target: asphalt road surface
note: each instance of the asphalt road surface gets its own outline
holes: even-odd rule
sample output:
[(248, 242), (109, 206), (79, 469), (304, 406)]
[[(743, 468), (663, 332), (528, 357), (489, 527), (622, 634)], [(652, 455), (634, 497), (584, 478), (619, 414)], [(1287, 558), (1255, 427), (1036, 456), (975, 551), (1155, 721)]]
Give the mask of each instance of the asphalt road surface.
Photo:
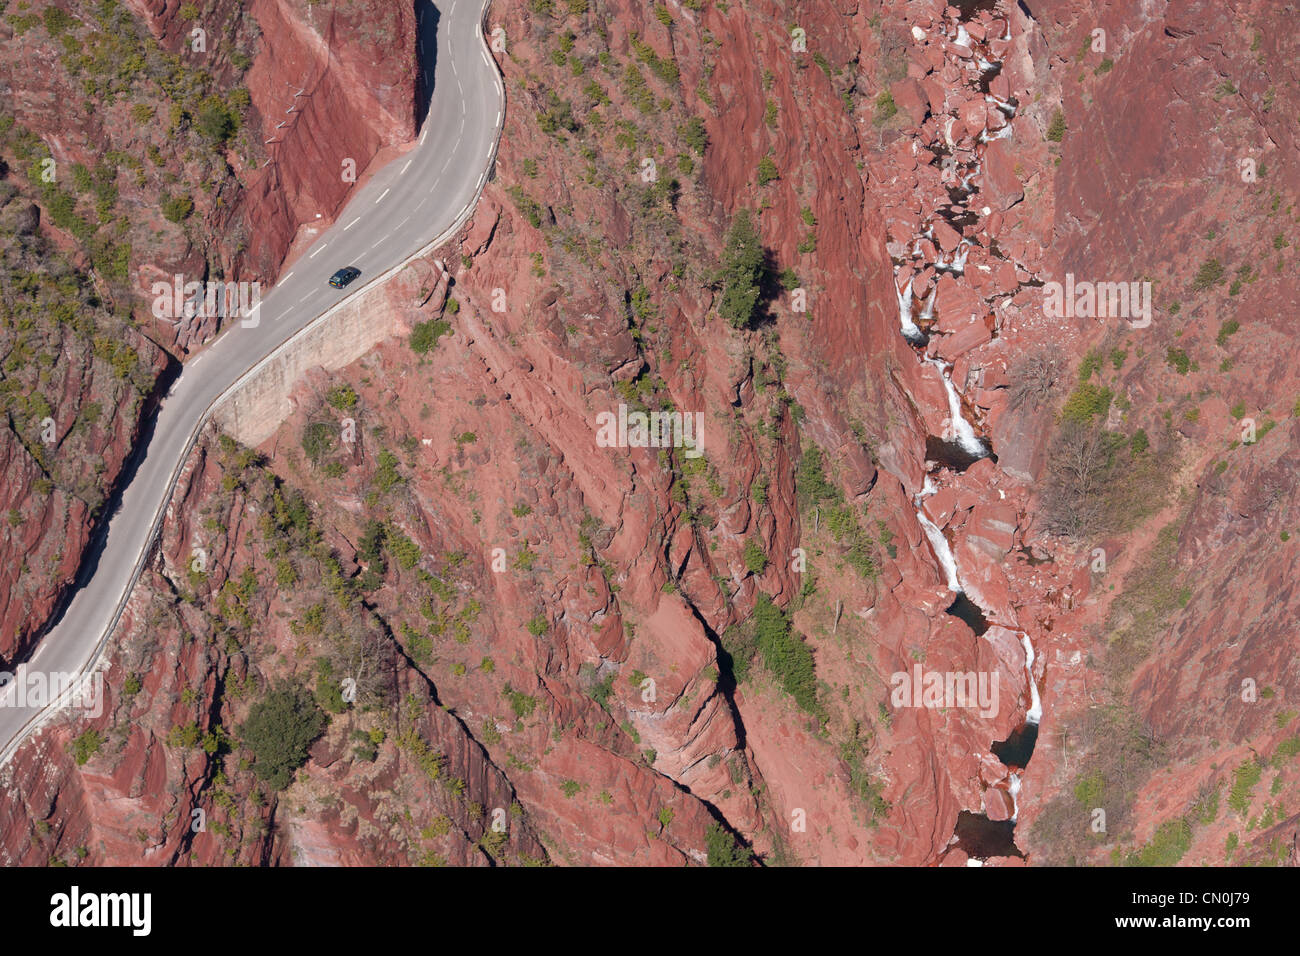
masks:
[[(330, 230), (319, 238), (262, 298), (260, 307), (245, 323), (235, 319), (210, 347), (185, 366), (157, 411), (144, 453), (111, 516), (101, 547), (92, 548), (80, 575), (81, 585), (27, 662), (29, 670), (47, 673), (83, 674), (92, 671), (109, 639), (164, 519), (176, 478), (213, 404), (251, 369), (302, 328), (422, 250), (469, 215), (490, 168), (504, 117), (504, 88), (480, 29), (481, 19), (488, 0), (443, 0), (419, 3), (418, 59), (431, 100), (417, 147), (379, 171), (349, 202)], [(19, 744), (58, 708), (17, 705), (13, 683), (0, 692), (0, 765), (8, 761)], [(363, 274), (345, 290), (331, 289), (327, 280), (341, 266), (357, 266)]]

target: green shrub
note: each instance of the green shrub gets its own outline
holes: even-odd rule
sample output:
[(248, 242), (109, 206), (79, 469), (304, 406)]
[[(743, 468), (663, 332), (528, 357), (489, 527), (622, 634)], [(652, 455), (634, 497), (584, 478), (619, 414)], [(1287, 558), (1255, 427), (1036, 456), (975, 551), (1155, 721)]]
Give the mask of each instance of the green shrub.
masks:
[[(1285, 760), (1292, 758), (1300, 754), (1300, 735), (1294, 735), (1280, 742), (1272, 757), (1273, 766), (1280, 768)], [(1279, 718), (1283, 715), (1279, 714)]]
[(1233, 779), (1227, 802), (1230, 808), (1234, 810), (1243, 817), (1248, 813), (1253, 796), (1252, 791), (1261, 778), (1263, 769), (1260, 763), (1253, 759), (1248, 759), (1236, 768), (1233, 772)]
[(522, 719), (532, 715), (536, 708), (538, 702), (536, 698), (530, 696), (514, 690), (508, 683), (503, 689), (503, 694), (508, 700), (512, 710), (517, 718)]
[(1186, 351), (1180, 348), (1171, 346), (1167, 348), (1166, 361), (1172, 367), (1181, 375), (1187, 375), (1190, 369), (1190, 359)]
[(747, 867), (752, 865), (753, 856), (751, 851), (740, 843), (727, 829), (717, 822), (710, 822), (706, 829), (706, 843), (708, 867)]
[(326, 400), (329, 405), (337, 410), (344, 411), (354, 408), (358, 400), (358, 394), (350, 385), (344, 384), (330, 389), (326, 396)]
[(520, 186), (514, 185), (507, 190), (519, 211), (533, 228), (541, 228), (543, 222), (542, 213), (542, 206), (534, 199), (525, 193)]
[(83, 765), (93, 756), (98, 753), (105, 739), (96, 729), (88, 729), (73, 740), (72, 745), (72, 752), (77, 765)]
[(377, 457), (377, 467), (372, 480), (375, 487), (381, 494), (385, 494), (404, 480), (397, 470), (398, 460), (395, 455), (386, 449), (381, 449)]
[(332, 449), (335, 426), (325, 422), (313, 422), (304, 427), (301, 438), (301, 444), (305, 454), (313, 464), (319, 464), (321, 458)]
[(731, 674), (736, 684), (745, 683), (749, 678), (749, 669), (757, 650), (754, 630), (751, 624), (729, 626), (721, 635), (719, 641), (721, 648), (718, 657), (720, 669)]
[(817, 691), (815, 669), (812, 653), (804, 641), (791, 632), (790, 623), (783, 610), (776, 606), (767, 594), (760, 592), (754, 611), (756, 646), (767, 669), (774, 674), (783, 687), (803, 710), (814, 715), (820, 712), (816, 696)]
[(214, 146), (223, 146), (234, 134), (238, 128), (238, 117), (220, 97), (213, 95), (206, 98), (200, 106), (195, 117), (195, 128)]
[(1050, 122), (1046, 133), (1046, 137), (1049, 141), (1058, 143), (1062, 141), (1068, 127), (1064, 113), (1062, 109), (1057, 108), (1054, 113)]
[(1197, 273), (1193, 280), (1192, 287), (1193, 291), (1204, 291), (1224, 281), (1225, 269), (1217, 258), (1209, 258), (1204, 261), (1199, 268)]
[(1216, 343), (1221, 347), (1225, 346), (1229, 337), (1239, 331), (1240, 325), (1236, 319), (1228, 319), (1221, 324), (1216, 337)]
[(75, 25), (76, 21), (70, 14), (58, 7), (52, 6), (45, 8), (42, 15), (44, 24), (47, 31), (52, 37), (56, 37)]
[(194, 209), (194, 202), (188, 195), (175, 195), (164, 193), (160, 201), (160, 208), (164, 218), (173, 223), (179, 223), (190, 216)]
[(779, 172), (773, 159), (769, 156), (765, 156), (760, 159), (757, 169), (757, 182), (760, 187), (765, 186), (771, 182), (779, 178)]
[(555, 134), (562, 131), (575, 132), (579, 129), (579, 123), (573, 112), (572, 104), (567, 100), (561, 99), (554, 91), (550, 91), (546, 98), (544, 108), (540, 109), (538, 115), (539, 125), (543, 132), (550, 134)]
[(394, 526), (390, 525), (385, 529), (385, 542), (389, 551), (401, 567), (408, 570), (414, 568), (419, 562), (423, 556), (421, 550), (413, 541)]
[(1128, 865), (1143, 867), (1166, 867), (1176, 865), (1190, 848), (1192, 835), (1190, 823), (1183, 817), (1163, 823), (1149, 841), (1127, 860)]
[(815, 445), (810, 444), (801, 455), (796, 476), (796, 490), (801, 505), (806, 506), (826, 501), (839, 500), (840, 491), (827, 479), (824, 469), (822, 451)]
[(415, 324), (409, 340), (409, 347), (417, 354), (427, 354), (436, 347), (440, 338), (451, 331), (451, 325), (444, 320), (430, 320)]
[(1114, 395), (1109, 388), (1084, 381), (1068, 397), (1062, 411), (1061, 416), (1064, 421), (1081, 424), (1085, 424), (1100, 418), (1106, 418)]
[(1086, 382), (1095, 374), (1099, 372), (1103, 364), (1103, 355), (1101, 349), (1095, 348), (1088, 351), (1080, 365), (1078, 373), (1079, 382)]
[(874, 112), (873, 123), (880, 126), (897, 114), (898, 108), (890, 91), (886, 89), (879, 93), (874, 102)]
[(378, 743), (365, 733), (359, 730), (354, 730), (352, 736), (355, 743), (352, 752), (355, 758), (372, 764), (378, 757)]
[(1105, 786), (1105, 781), (1100, 771), (1094, 770), (1078, 779), (1073, 790), (1076, 799), (1084, 809), (1091, 809), (1103, 806)]
[(752, 322), (758, 307), (764, 259), (764, 252), (757, 229), (748, 210), (742, 209), (737, 213), (726, 238), (721, 269), (722, 277), (722, 289), (718, 309), (719, 313), (734, 328), (745, 328)]
[(679, 82), (680, 72), (676, 63), (671, 59), (661, 58), (650, 45), (645, 43), (634, 33), (630, 37), (630, 43), (634, 53), (639, 60), (649, 66), (652, 72), (668, 85), (674, 85)]
[(335, 679), (332, 664), (327, 657), (319, 657), (316, 662), (317, 670), (315, 693), (316, 700), (326, 711), (336, 714), (343, 713), (347, 708), (339, 681)]
[(273, 790), (282, 790), (291, 783), (296, 770), (306, 762), (310, 745), (324, 733), (328, 720), (310, 693), (297, 684), (279, 680), (262, 700), (253, 705), (246, 721), (239, 727), (239, 735), (245, 746), (253, 753), (253, 772)]
[(761, 574), (765, 571), (769, 560), (761, 545), (755, 539), (748, 539), (743, 550), (743, 558), (747, 569), (753, 574)]
[(637, 107), (641, 113), (649, 115), (655, 111), (655, 98), (653, 92), (649, 89), (643, 76), (635, 64), (629, 63), (624, 73), (624, 84), (628, 97)]
[[(606, 707), (613, 692), (615, 674), (611, 671), (602, 680), (593, 682), (587, 691), (588, 696), (602, 707)], [(586, 668), (591, 665), (582, 665)]]
[(841, 503), (832, 508), (826, 518), (826, 526), (838, 543), (845, 548), (845, 561), (857, 571), (862, 578), (873, 579), (878, 575), (877, 557), (875, 543), (869, 531), (862, 527), (855, 509), (850, 504)]
[[(840, 759), (848, 771), (850, 792), (865, 804), (868, 814), (867, 822), (869, 826), (877, 826), (879, 822), (889, 811), (890, 804), (883, 796), (883, 782), (872, 777), (868, 770), (868, 749), (860, 734), (861, 727), (855, 719), (851, 729), (852, 735), (841, 741), (839, 749)], [(882, 718), (888, 719), (888, 710), (882, 706)]]
[(684, 144), (699, 155), (703, 155), (709, 142), (704, 121), (698, 117), (693, 117), (679, 128), (679, 134)]

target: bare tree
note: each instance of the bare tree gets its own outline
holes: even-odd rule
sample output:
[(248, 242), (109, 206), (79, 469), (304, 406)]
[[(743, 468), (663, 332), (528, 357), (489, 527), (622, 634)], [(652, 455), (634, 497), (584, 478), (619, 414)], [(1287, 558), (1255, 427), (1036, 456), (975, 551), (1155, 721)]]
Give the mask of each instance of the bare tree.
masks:
[(1067, 360), (1063, 349), (1057, 345), (1042, 345), (1027, 353), (1009, 372), (1011, 393), (1010, 408), (1017, 408), (1027, 404), (1030, 408), (1038, 408), (1050, 401), (1060, 388), (1067, 368)]
[(1082, 423), (1066, 420), (1050, 448), (1047, 483), (1044, 496), (1045, 516), (1050, 530), (1076, 538), (1086, 538), (1101, 527), (1105, 487), (1111, 454), (1101, 427), (1094, 423)]

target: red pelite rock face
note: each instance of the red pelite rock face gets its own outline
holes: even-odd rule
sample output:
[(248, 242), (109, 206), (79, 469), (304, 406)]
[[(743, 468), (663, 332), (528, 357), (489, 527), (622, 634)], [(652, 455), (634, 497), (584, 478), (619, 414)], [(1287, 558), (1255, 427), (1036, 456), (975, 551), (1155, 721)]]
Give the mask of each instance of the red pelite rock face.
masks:
[[(417, 69), (414, 8), (411, 4), (372, 2), (319, 11), (303, 0), (260, 0), (249, 9), (263, 33), (263, 46), (246, 79), (267, 138), (279, 140), (271, 149), (272, 165), (251, 176), (248, 200), (238, 215), (251, 240), (246, 254), (250, 266), (271, 275), (285, 254), (298, 226), (328, 226), (352, 188), (352, 181), (344, 177), (345, 162), (360, 176), (380, 150), (408, 142), (415, 137)], [(275, 129), (290, 104), (298, 108), (286, 130)]]
[[(279, 588), (260, 528), (268, 498), (213, 439), (198, 447), (174, 500), (154, 571), (138, 587), (107, 673), (113, 707), (98, 723), (55, 722), (18, 753), (0, 847), (12, 862), (41, 862), (86, 848), (90, 862), (454, 863), (669, 864), (704, 862), (708, 824), (721, 818), (766, 858), (808, 864), (966, 864), (952, 834), (962, 810), (1009, 821), (1029, 862), (1063, 862), (1092, 820), (1076, 786), (1104, 746), (1083, 734), (1090, 713), (1115, 706), (1130, 712), (1159, 769), (1134, 778), (1121, 821), (1084, 851), (1095, 864), (1136, 851), (1170, 820), (1195, 820), (1183, 863), (1223, 863), (1229, 834), (1241, 840), (1232, 862), (1276, 862), (1296, 831), (1294, 730), (1296, 401), (1300, 391), (1286, 330), (1296, 286), (1289, 251), (1295, 173), (1280, 150), (1295, 141), (1295, 109), (1279, 76), (1289, 43), (1262, 6), (1234, 14), (1206, 1), (1149, 21), (1137, 2), (1090, 9), (1060, 2), (979, 12), (962, 24), (938, 1), (871, 9), (823, 3), (799, 12), (809, 52), (793, 51), (788, 14), (778, 3), (673, 11), (670, 27), (641, 4), (610, 1), (588, 16), (543, 16), (521, 1), (496, 4), (488, 21), (506, 28), (507, 122), (494, 181), (458, 240), (438, 252), (453, 280), (416, 306), (427, 263), (395, 278), (385, 310), (404, 323), (446, 321), (449, 330), (426, 356), (391, 340), (349, 368), (298, 385), (293, 416), (258, 450), (285, 494), (301, 490), (344, 574), (362, 573), (364, 528), (376, 516), (419, 548), (412, 568), (389, 557), (380, 585), (366, 594), (395, 723), (357, 707), (335, 717), (290, 789), (266, 803), (248, 767), (184, 744), (173, 728), (234, 729), (256, 697), (229, 693), (249, 677), (295, 676), (310, 685), (329, 641), (302, 628), (305, 609), (328, 592), (322, 572), (305, 562), (297, 585)], [(1102, 347), (1119, 429), (1178, 444), (1166, 505), (1130, 531), (1091, 542), (1049, 536), (1041, 514), (1056, 409), (1010, 404), (1011, 369), (1042, 345), (1062, 346), (1073, 368), (1089, 348)], [(728, 329), (702, 265), (716, 262), (736, 211), (763, 208), (755, 219), (776, 267), (795, 269), (809, 311), (776, 294), (764, 331)], [(721, 656), (763, 592), (785, 607), (814, 654), (823, 715), (807, 714), (760, 663), (734, 688)], [(703, 418), (703, 465), (595, 442), (597, 416), (649, 397)], [(1154, 326), (1046, 315), (1041, 286), (1068, 273), (1092, 281), (1156, 280)], [(832, 505), (797, 500), (798, 451), (816, 446), (846, 501), (880, 539), (878, 575), (864, 580), (828, 531)], [(892, 677), (916, 670), (997, 675), (996, 707), (931, 709), (891, 701)], [(710, 145), (685, 173), (669, 149), (657, 161), (682, 181), (674, 206), (641, 197), (640, 159), (693, 115), (704, 117)], [(1154, 553), (1170, 554), (1168, 612), (1150, 633), (1150, 651), (1116, 681), (1111, 636), (1145, 605)], [(945, 384), (923, 354), (943, 360), (967, 418), (998, 457), (927, 475), (926, 441), (954, 433)], [(295, 203), (267, 215), (283, 241), (333, 194), (305, 137)], [(954, 598), (917, 515), (916, 497), (953, 551), (964, 590), (991, 625), (981, 636), (946, 610)], [(376, 149), (401, 134), (403, 92), (371, 90), (376, 118), (344, 135)], [(1016, 770), (990, 753), (1026, 723), (1033, 677), (1044, 711), (1031, 762)], [(331, 451), (332, 477), (303, 452), (308, 427), (353, 417), (360, 439)], [(918, 303), (937, 296), (921, 355), (901, 337), (897, 298), (909, 277)], [(1258, 785), (1209, 817), (1200, 801), (1258, 753), (1268, 759)], [(298, 62), (319, 28), (269, 1), (257, 8)], [(932, 218), (950, 200), (944, 155), (979, 164), (965, 218)], [(582, 130), (548, 135), (539, 120), (552, 92), (574, 103)], [(232, 644), (223, 622), (248, 567), (259, 585)], [(437, 630), (420, 572), (437, 574), (457, 595)], [(67, 749), (87, 725), (101, 728), (107, 742), (81, 767)], [(267, 57), (249, 74), (255, 101), (273, 94), (276, 63)], [(1010, 117), (979, 90), (980, 56), (1002, 63), (988, 94), (1016, 106)], [(1220, 288), (1193, 289), (1202, 262), (1216, 256), (1229, 274)], [(659, 105), (645, 111), (623, 77), (633, 62)], [(495, 809), (511, 820), (504, 851), (486, 848)], [(397, 490), (375, 492), (384, 454), (396, 454)], [(356, 733), (384, 730), (373, 762), (356, 754)], [(1235, 172), (1242, 153), (1258, 157), (1266, 176), (1248, 184)], [(604, 70), (588, 44), (599, 22), (615, 62)], [(567, 30), (584, 73), (551, 57)], [(194, 833), (185, 823), (196, 806), (227, 828)], [(678, 65), (675, 84), (656, 76), (647, 50)], [(196, 546), (214, 562), (201, 582), (187, 571)], [(358, 395), (345, 413), (324, 401), (341, 384)], [(1182, 376), (1165, 355), (1183, 347), (1199, 366)], [(778, 389), (798, 404), (800, 418), (772, 413)], [(801, 547), (816, 581), (808, 595), (794, 559)], [(1095, 28), (1106, 30), (1106, 52), (1079, 52)], [(780, 176), (760, 188), (754, 170), (767, 156)], [(340, 69), (368, 75), (364, 44)], [(460, 631), (452, 623), (470, 599), (481, 608)], [(609, 96), (597, 122), (586, 82)], [(1067, 127), (1059, 143), (1046, 137), (1059, 107)], [(1248, 417), (1263, 437), (1234, 448)], [(887, 116), (876, 95), (888, 88), (899, 111)], [(136, 672), (143, 684), (127, 702), (120, 690)], [(935, 268), (965, 249), (964, 270)], [(442, 764), (420, 763), (417, 737)]]
[[(20, 435), (10, 428), (0, 443), (0, 475), (4, 475), (0, 506), (7, 518), (0, 546), (5, 571), (0, 572), (0, 659), (10, 661), (31, 651), (36, 635), (76, 576), (81, 556), (101, 514), (101, 488), (110, 488), (130, 451), (140, 421), (135, 392), (102, 361), (84, 352), (67, 330), (57, 330), (64, 360), (40, 389), (50, 404), (53, 442), (46, 444), (39, 430)], [(166, 357), (153, 343), (131, 330), (126, 333), (128, 342), (138, 350), (143, 366), (159, 373)], [(35, 458), (32, 449), (44, 446), (45, 464)], [(51, 465), (61, 483), (51, 482)], [(92, 426), (83, 419), (96, 418)]]
[[(259, 0), (243, 14), (255, 21), (260, 35), (254, 63), (242, 80), (251, 97), (255, 112), (250, 117), (270, 145), (264, 147), (270, 165), (238, 170), (245, 188), (234, 208), (219, 213), (221, 232), (246, 239), (230, 252), (229, 268), (239, 273), (272, 279), (301, 226), (322, 229), (329, 225), (356, 181), (343, 175), (346, 167), (359, 177), (379, 151), (411, 141), (415, 135), (417, 80), (414, 9), (411, 5), (369, 2), (332, 10), (318, 9), (304, 0)], [(166, 48), (183, 50), (190, 44), (195, 24), (183, 19), (175, 0), (140, 0), (139, 11), (153, 34)], [(224, 8), (220, 5), (212, 18), (220, 22)]]

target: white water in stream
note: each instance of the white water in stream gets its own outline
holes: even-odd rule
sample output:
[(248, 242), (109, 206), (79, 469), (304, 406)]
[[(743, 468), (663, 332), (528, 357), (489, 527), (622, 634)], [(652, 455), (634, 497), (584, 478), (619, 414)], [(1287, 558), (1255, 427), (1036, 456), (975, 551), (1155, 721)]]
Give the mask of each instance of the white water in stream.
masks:
[(952, 268), (953, 271), (959, 274), (964, 274), (965, 265), (969, 254), (969, 247), (973, 244), (968, 240), (962, 240), (955, 253)]
[(962, 589), (959, 578), (955, 557), (947, 540), (942, 531), (918, 508), (917, 516), (922, 528), (934, 551), (936, 556), (944, 570), (948, 589), (955, 593), (961, 593)]
[(933, 316), (933, 312), (937, 296), (937, 284), (932, 290), (925, 304), (921, 313), (920, 318), (925, 321), (929, 321)]
[(1021, 632), (1021, 640), (1026, 653), (1026, 667), (1029, 678), (1028, 682), (1031, 695), (1031, 707), (1026, 715), (1026, 719), (1029, 723), (1038, 724), (1041, 719), (1043, 711), (1040, 696), (1033, 675), (1033, 665), (1035, 661), (1035, 651), (1027, 635)]
[(913, 280), (909, 279), (904, 289), (897, 294), (900, 323), (903, 334), (910, 341), (923, 339), (923, 334), (920, 329), (912, 320), (913, 288)]
[(969, 422), (963, 417), (960, 397), (950, 379), (947, 365), (935, 358), (925, 358), (925, 362), (937, 368), (946, 391), (949, 408), (951, 423), (955, 438), (962, 450), (971, 455), (981, 458), (989, 454), (988, 448), (976, 434)]

